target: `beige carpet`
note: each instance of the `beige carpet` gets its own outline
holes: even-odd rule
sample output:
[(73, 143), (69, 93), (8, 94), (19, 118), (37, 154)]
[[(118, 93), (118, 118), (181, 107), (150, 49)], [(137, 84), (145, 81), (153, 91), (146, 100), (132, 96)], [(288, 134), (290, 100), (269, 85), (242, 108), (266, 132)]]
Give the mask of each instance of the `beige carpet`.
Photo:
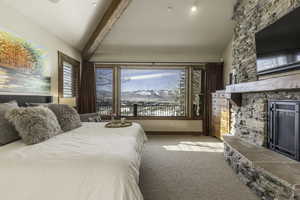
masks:
[(149, 142), (146, 144), (142, 161), (140, 183), (142, 192), (144, 196), (145, 200), (258, 200), (255, 194), (249, 190), (246, 186), (242, 184), (238, 178), (224, 160), (223, 155), (223, 144), (216, 139), (209, 137), (183, 136), (149, 136)]

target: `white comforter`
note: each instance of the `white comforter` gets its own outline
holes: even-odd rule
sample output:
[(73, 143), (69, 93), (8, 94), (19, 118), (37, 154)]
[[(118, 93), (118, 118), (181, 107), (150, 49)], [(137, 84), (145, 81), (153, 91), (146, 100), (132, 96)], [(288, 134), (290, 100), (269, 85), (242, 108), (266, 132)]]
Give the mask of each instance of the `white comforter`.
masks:
[(142, 200), (143, 198), (138, 185), (142, 147), (146, 139), (144, 132), (140, 125), (135, 124), (131, 127), (118, 129), (108, 129), (104, 128), (104, 123), (84, 123), (82, 127), (67, 133), (62, 134), (42, 143), (28, 147), (19, 141), (11, 144), (0, 147), (0, 199), (7, 200)]

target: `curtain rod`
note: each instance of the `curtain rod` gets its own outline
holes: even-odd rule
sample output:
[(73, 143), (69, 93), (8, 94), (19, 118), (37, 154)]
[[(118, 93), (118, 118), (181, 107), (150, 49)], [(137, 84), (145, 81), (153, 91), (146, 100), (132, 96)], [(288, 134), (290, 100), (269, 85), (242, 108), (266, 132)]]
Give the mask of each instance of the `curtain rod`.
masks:
[(158, 65), (204, 65), (208, 62), (94, 62), (95, 65), (100, 64), (111, 64), (128, 65), (149, 65), (153, 66)]

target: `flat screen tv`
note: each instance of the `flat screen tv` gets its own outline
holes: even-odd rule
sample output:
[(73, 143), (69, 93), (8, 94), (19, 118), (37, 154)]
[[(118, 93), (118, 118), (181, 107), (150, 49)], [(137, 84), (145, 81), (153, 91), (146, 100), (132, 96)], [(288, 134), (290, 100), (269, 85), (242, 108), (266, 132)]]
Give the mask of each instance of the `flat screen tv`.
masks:
[(258, 75), (262, 75), (266, 74), (275, 73), (291, 70), (300, 69), (300, 8), (298, 8), (293, 11), (280, 19), (273, 24), (256, 33), (256, 41), (257, 63), (257, 71)]

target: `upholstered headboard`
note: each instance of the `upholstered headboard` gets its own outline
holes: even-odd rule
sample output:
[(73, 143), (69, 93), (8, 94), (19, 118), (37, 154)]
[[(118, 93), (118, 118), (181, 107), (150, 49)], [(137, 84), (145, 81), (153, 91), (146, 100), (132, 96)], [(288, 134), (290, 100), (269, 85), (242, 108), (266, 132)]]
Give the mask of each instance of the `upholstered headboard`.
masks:
[(4, 95), (0, 94), (0, 103), (4, 103), (15, 100), (18, 102), (19, 106), (26, 106), (26, 103), (49, 103), (53, 102), (53, 97), (51, 96), (43, 96), (25, 95)]

